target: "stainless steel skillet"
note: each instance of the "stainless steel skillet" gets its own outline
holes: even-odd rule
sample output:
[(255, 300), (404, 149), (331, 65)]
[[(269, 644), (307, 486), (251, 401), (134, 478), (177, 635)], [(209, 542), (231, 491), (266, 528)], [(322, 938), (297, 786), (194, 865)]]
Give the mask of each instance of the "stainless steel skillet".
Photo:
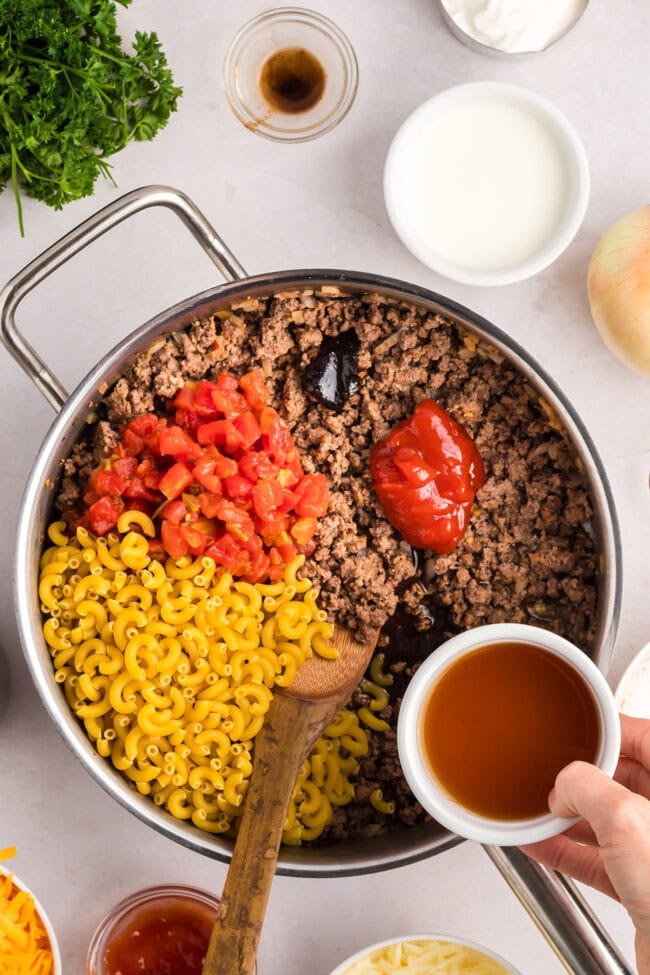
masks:
[[(621, 561), (618, 526), (609, 484), (596, 450), (575, 411), (555, 384), (516, 342), (476, 314), (433, 292), (386, 277), (336, 270), (295, 270), (249, 277), (219, 236), (186, 196), (168, 187), (146, 187), (127, 194), (80, 225), (19, 272), (0, 293), (0, 326), (4, 343), (56, 411), (57, 416), (37, 456), (25, 492), (18, 527), (15, 575), (16, 614), (24, 653), (38, 691), (53, 722), (82, 765), (124, 807), (167, 836), (198, 852), (226, 861), (231, 855), (231, 842), (205, 833), (174, 819), (138, 793), (107, 763), (98, 757), (53, 680), (49, 653), (42, 635), (37, 576), (44, 529), (50, 517), (54, 492), (61, 467), (106, 388), (120, 376), (134, 357), (161, 337), (248, 296), (266, 296), (282, 291), (339, 286), (349, 293), (377, 293), (439, 312), (490, 343), (523, 373), (555, 411), (582, 461), (595, 508), (594, 531), (600, 557), (598, 621), (594, 660), (606, 671), (612, 653), (620, 609)], [(16, 328), (15, 311), (25, 295), (63, 263), (127, 217), (152, 206), (168, 207), (183, 221), (228, 282), (189, 298), (156, 316), (112, 349), (69, 395)], [(629, 971), (573, 886), (561, 878), (530, 863), (517, 849), (485, 849), (566, 965), (573, 973), (620, 975)], [(374, 840), (349, 842), (322, 848), (283, 851), (278, 870), (280, 874), (320, 877), (354, 875), (401, 866), (443, 851), (460, 840), (436, 825), (392, 832)]]

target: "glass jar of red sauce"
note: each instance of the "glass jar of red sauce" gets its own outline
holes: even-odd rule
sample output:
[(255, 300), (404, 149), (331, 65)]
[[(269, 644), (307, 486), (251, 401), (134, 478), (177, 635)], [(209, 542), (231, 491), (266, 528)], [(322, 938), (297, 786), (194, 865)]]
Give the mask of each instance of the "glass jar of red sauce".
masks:
[(218, 898), (202, 890), (182, 885), (161, 885), (134, 893), (115, 906), (99, 925), (90, 944), (85, 975), (201, 975), (204, 961), (219, 903)]

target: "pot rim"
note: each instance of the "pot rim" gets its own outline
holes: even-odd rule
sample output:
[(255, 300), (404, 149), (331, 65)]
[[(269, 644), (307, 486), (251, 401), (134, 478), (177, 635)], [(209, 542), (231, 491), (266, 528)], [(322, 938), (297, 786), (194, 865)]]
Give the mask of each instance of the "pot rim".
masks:
[[(607, 475), (594, 444), (578, 414), (551, 377), (520, 344), (490, 322), (460, 304), (426, 288), (381, 275), (333, 269), (295, 269), (250, 276), (217, 286), (187, 298), (158, 314), (115, 345), (78, 384), (55, 419), (40, 448), (25, 489), (19, 514), (15, 558), (14, 600), (20, 640), (37, 691), (56, 728), (87, 772), (118, 802), (145, 823), (187, 847), (227, 863), (231, 859), (232, 841), (206, 834), (175, 819), (135, 791), (110, 764), (99, 758), (52, 678), (50, 657), (42, 636), (33, 551), (34, 536), (42, 540), (44, 525), (36, 523), (53, 498), (61, 458), (67, 456), (86, 418), (133, 357), (163, 335), (181, 330), (195, 319), (242, 298), (327, 286), (353, 293), (375, 293), (427, 307), (452, 319), (456, 324), (486, 338), (518, 368), (558, 413), (584, 466), (599, 524), (601, 550), (606, 568), (600, 577), (599, 637), (593, 657), (605, 673), (612, 654), (620, 613), (622, 582), (622, 558), (618, 520)], [(406, 854), (397, 846), (380, 857), (372, 852), (373, 839), (365, 842), (371, 852), (345, 856), (328, 857), (313, 847), (307, 853), (291, 848), (280, 852), (277, 874), (291, 876), (336, 877), (376, 872), (413, 863), (460, 843), (462, 839), (443, 830), (439, 836), (428, 835), (423, 828), (413, 828), (413, 842)]]

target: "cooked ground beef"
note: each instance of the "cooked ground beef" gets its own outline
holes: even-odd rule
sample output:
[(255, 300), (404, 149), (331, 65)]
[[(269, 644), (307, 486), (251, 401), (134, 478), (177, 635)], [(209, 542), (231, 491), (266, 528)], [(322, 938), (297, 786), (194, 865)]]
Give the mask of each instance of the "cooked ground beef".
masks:
[[(549, 408), (525, 378), (491, 347), (439, 315), (375, 295), (352, 297), (328, 293), (296, 293), (248, 299), (159, 342), (138, 358), (104, 398), (99, 421), (65, 461), (57, 505), (63, 512), (75, 502), (93, 464), (111, 451), (120, 428), (133, 416), (164, 407), (160, 398), (172, 396), (187, 379), (214, 378), (225, 368), (238, 375), (257, 364), (264, 371), (274, 404), (291, 430), (307, 471), (321, 471), (328, 476), (331, 498), (329, 512), (320, 522), (317, 548), (302, 571), (321, 589), (320, 602), (333, 619), (363, 635), (393, 619), (379, 639), (396, 679), (394, 697), (386, 716), (394, 728), (401, 690), (416, 661), (449, 634), (478, 625), (503, 621), (537, 623), (555, 631), (589, 651), (595, 637), (596, 559), (590, 524), (593, 510), (577, 456)], [(445, 557), (411, 550), (385, 518), (369, 483), (369, 455), (373, 445), (425, 398), (435, 398), (474, 438), (486, 467), (486, 483), (477, 496), (469, 530), (455, 551)], [(384, 819), (362, 798), (376, 786), (397, 803), (399, 818), (408, 823), (424, 817), (400, 775), (394, 731), (371, 735), (371, 755), (362, 763), (354, 804), (337, 810), (330, 836), (369, 835), (384, 828)], [(357, 331), (359, 388), (337, 414), (319, 403), (302, 384), (305, 371), (325, 336), (335, 336), (351, 329)], [(393, 615), (400, 602), (399, 633)]]

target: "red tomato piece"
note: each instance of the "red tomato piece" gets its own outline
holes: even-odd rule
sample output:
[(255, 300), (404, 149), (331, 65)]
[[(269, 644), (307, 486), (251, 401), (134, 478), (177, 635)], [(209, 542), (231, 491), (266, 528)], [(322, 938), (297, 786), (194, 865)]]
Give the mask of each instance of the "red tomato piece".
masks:
[(205, 491), (199, 494), (198, 499), (201, 511), (206, 518), (215, 518), (222, 496)]
[(223, 447), (228, 454), (232, 454), (241, 449), (244, 445), (244, 439), (232, 420), (228, 419), (223, 419), (200, 425), (197, 429), (197, 439), (199, 443), (204, 446), (210, 444)]
[(171, 456), (178, 460), (186, 461), (188, 460), (192, 461), (198, 459), (202, 453), (201, 447), (180, 426), (172, 425), (159, 430), (159, 444), (160, 454), (164, 456)]
[(163, 521), (161, 527), (161, 533), (162, 543), (166, 552), (173, 558), (177, 559), (187, 555), (189, 548), (188, 544), (182, 533), (181, 527), (174, 525), (167, 521)]
[(253, 483), (262, 478), (268, 478), (276, 475), (278, 469), (276, 465), (263, 450), (256, 450), (254, 451), (248, 451), (241, 456), (238, 461), (239, 469), (243, 476)]
[(261, 549), (253, 555), (250, 560), (250, 570), (247, 577), (250, 582), (254, 583), (262, 581), (268, 577), (270, 564), (269, 557)]
[(247, 410), (232, 421), (234, 426), (242, 440), (241, 449), (248, 450), (261, 438), (261, 430), (257, 420), (252, 412)]
[(86, 516), (93, 532), (97, 535), (104, 535), (116, 527), (118, 519), (124, 508), (124, 504), (120, 498), (104, 496), (95, 501), (86, 511)]
[(239, 387), (239, 380), (233, 375), (225, 370), (220, 373), (214, 386), (217, 389), (222, 393), (236, 393)]
[(187, 507), (185, 503), (182, 499), (178, 498), (167, 503), (163, 508), (161, 514), (162, 519), (169, 522), (173, 525), (179, 525), (187, 515)]
[(276, 411), (271, 407), (265, 406), (261, 412), (259, 420), (262, 434), (262, 445), (271, 458), (283, 466), (286, 460), (293, 455), (297, 456), (297, 452), (288, 429)]
[(204, 533), (196, 529), (196, 527), (188, 525), (181, 525), (180, 530), (191, 554), (195, 556), (202, 555), (208, 544), (208, 539)]
[(259, 369), (253, 369), (240, 378), (239, 384), (243, 391), (250, 408), (260, 413), (268, 403), (268, 390), (263, 372)]
[(215, 416), (217, 412), (212, 396), (212, 393), (215, 388), (215, 384), (209, 381), (203, 380), (196, 385), (193, 396), (191, 411), (203, 417), (208, 417)]
[(192, 473), (186, 465), (180, 462), (173, 464), (163, 476), (160, 482), (160, 491), (170, 500), (178, 497), (192, 483), (193, 479)]
[(303, 477), (293, 490), (296, 498), (295, 511), (300, 517), (311, 517), (318, 518), (326, 513), (329, 505), (329, 495), (327, 481), (323, 474), (308, 474)]
[(297, 544), (302, 545), (306, 545), (313, 537), (317, 528), (317, 519), (304, 517), (297, 520), (290, 530), (290, 534)]
[(217, 411), (221, 413), (227, 418), (235, 418), (248, 410), (248, 404), (245, 398), (238, 392), (229, 389), (215, 388), (212, 391), (212, 399)]
[(239, 474), (224, 478), (222, 483), (224, 493), (228, 498), (235, 499), (246, 499), (251, 497), (253, 486), (249, 480)]
[(193, 410), (194, 395), (197, 383), (192, 381), (187, 381), (175, 395), (171, 401), (171, 405), (175, 408), (190, 412)]
[(138, 437), (143, 438), (148, 436), (158, 429), (159, 419), (154, 413), (147, 413), (130, 421), (125, 428), (125, 434), (127, 431)]
[(93, 486), (97, 494), (101, 496), (103, 495), (120, 496), (124, 491), (126, 483), (123, 477), (113, 469), (110, 468), (106, 470), (99, 469), (96, 473), (93, 479)]
[(257, 514), (260, 518), (265, 519), (269, 516), (274, 514), (283, 502), (283, 490), (280, 484), (274, 479), (265, 479), (257, 482), (252, 490), (253, 505)]

